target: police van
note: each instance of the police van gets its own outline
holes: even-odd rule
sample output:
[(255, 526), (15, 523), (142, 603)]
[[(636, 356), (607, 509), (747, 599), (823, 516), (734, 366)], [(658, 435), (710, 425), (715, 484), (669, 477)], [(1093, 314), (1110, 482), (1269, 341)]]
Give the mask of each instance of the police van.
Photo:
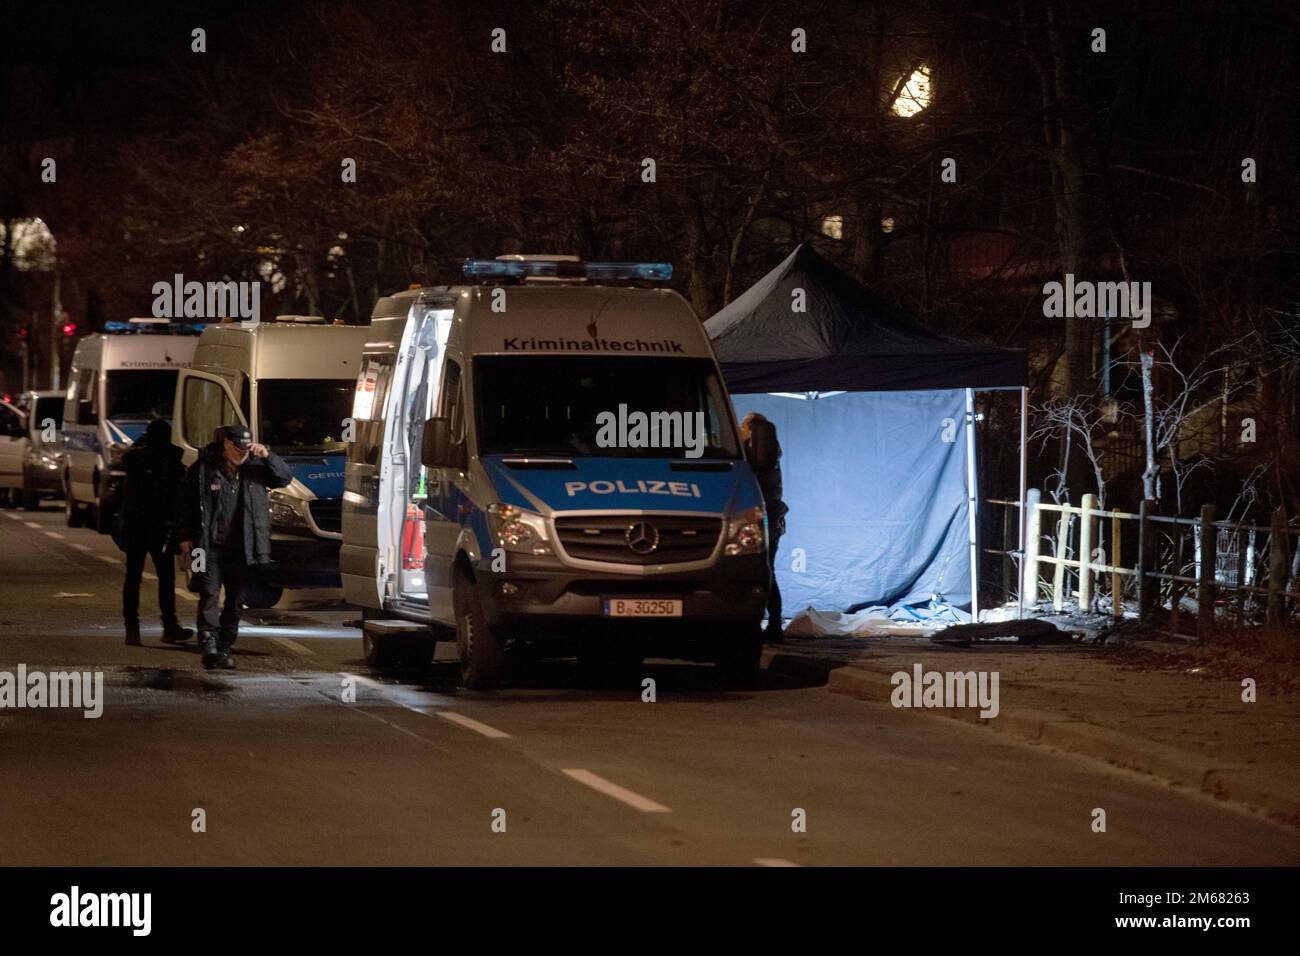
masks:
[(365, 327), (328, 324), (319, 316), (280, 316), (273, 322), (227, 322), (208, 326), (201, 335), (190, 367), (181, 372), (175, 384), (173, 443), (181, 448), (187, 468), (224, 425), (238, 423), (250, 428), (254, 441), (264, 444), (284, 459), (295, 477), (289, 486), (269, 492), (272, 564), (260, 567), (258, 578), (245, 588), (245, 603), (255, 607), (273, 607), (285, 588), (339, 587), (338, 553), (341, 540), (341, 511), (346, 443), (358, 366), (368, 333)]
[[(740, 683), (753, 678), (761, 651), (759, 625), (769, 585), (765, 518), (759, 486), (743, 454), (731, 404), (701, 322), (678, 293), (648, 285), (671, 277), (671, 266), (653, 263), (582, 263), (571, 257), (504, 257), (498, 260), (467, 260), (463, 270), (476, 285), (413, 289), (380, 299), (374, 308), (352, 412), (358, 428), (348, 456), (340, 563), (346, 598), (362, 609), (364, 653), (373, 665), (431, 655), (431, 641), (456, 640), (464, 685), (488, 689), (500, 682), (505, 650), (516, 646), (523, 656), (567, 656), (636, 665), (646, 653), (714, 661)], [(637, 412), (690, 419), (699, 427), (690, 448), (680, 434), (653, 447), (606, 427)]]
[(66, 523), (73, 528), (91, 522), (102, 534), (109, 531), (122, 477), (122, 455), (144, 431), (149, 421), (157, 417), (170, 421), (178, 371), (190, 362), (202, 327), (153, 318), (133, 318), (125, 322), (106, 322), (106, 333), (87, 336), (78, 343), (72, 361), (63, 414), (63, 463), (62, 478)]

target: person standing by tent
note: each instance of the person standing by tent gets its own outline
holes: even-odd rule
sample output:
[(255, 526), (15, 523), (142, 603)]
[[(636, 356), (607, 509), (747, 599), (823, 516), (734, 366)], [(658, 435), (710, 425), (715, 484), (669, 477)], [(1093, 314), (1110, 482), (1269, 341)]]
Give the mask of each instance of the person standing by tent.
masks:
[[(181, 555), (188, 563), (194, 548), (203, 548), (203, 572), (196, 572), (200, 587), (198, 622), (203, 667), (233, 669), (232, 647), (236, 639), (242, 610), (241, 592), (252, 566), (271, 561), (268, 490), (288, 486), (293, 480), (292, 473), (280, 457), (261, 444), (254, 443), (249, 428), (238, 424), (223, 426), (214, 442), (205, 447), (185, 478), (180, 535)], [(219, 609), (219, 595), (224, 585), (224, 604)]]
[(121, 505), (115, 517), (113, 539), (126, 556), (122, 601), (126, 645), (140, 645), (139, 595), (146, 557), (151, 557), (157, 575), (159, 607), (163, 623), (162, 642), (171, 644), (183, 642), (193, 635), (193, 630), (181, 626), (176, 615), (175, 571), (171, 553), (174, 549), (175, 512), (184, 471), (181, 448), (171, 445), (171, 427), (165, 420), (152, 420), (147, 426), (143, 436), (126, 451), (122, 459), (125, 475)]
[(782, 602), (775, 569), (775, 562), (779, 541), (785, 530), (785, 516), (790, 510), (781, 497), (783, 491), (780, 464), (781, 453), (775, 427), (766, 417), (756, 412), (750, 412), (741, 423), (741, 432), (747, 459), (752, 463), (758, 460), (754, 452), (755, 433), (765, 431), (767, 440), (772, 444), (771, 466), (765, 469), (754, 469), (762, 494), (768, 521), (769, 548), (768, 553), (771, 578), (767, 609), (768, 619), (764, 634), (765, 642), (774, 643), (782, 640)]

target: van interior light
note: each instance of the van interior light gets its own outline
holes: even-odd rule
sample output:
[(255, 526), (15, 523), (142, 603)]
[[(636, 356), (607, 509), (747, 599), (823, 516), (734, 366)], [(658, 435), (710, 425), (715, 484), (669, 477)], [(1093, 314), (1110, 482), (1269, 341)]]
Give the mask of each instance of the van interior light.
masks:
[(637, 279), (655, 281), (669, 281), (672, 275), (672, 266), (667, 263), (637, 262), (586, 262), (564, 259), (514, 259), (505, 261), (493, 259), (466, 259), (463, 265), (464, 276), (471, 278), (522, 279), (532, 277), (555, 278), (624, 279)]

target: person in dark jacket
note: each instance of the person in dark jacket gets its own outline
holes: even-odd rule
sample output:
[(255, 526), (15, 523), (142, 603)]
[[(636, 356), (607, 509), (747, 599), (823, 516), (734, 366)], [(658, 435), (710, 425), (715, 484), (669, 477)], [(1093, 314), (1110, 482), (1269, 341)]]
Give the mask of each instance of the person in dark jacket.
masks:
[[(271, 562), (268, 490), (289, 485), (294, 476), (281, 458), (263, 445), (254, 443), (249, 429), (241, 425), (229, 425), (220, 430), (220, 438), (204, 448), (186, 476), (183, 490), (179, 536), (181, 553), (194, 574), (200, 590), (198, 621), (203, 667), (234, 669), (232, 647), (237, 637), (242, 608), (241, 591), (253, 567)], [(224, 585), (224, 601), (219, 608), (219, 595)]]
[[(769, 564), (772, 574), (767, 606), (768, 619), (764, 635), (766, 642), (781, 642), (783, 629), (781, 597), (775, 569), (775, 560), (780, 539), (785, 532), (785, 517), (789, 510), (782, 498), (783, 491), (780, 464), (781, 450), (777, 441), (772, 466), (764, 470), (754, 469), (764, 501), (764, 505), (768, 520), (769, 548)], [(756, 422), (762, 422), (770, 426), (775, 437), (775, 428), (766, 417), (753, 411), (742, 421), (741, 432), (747, 458), (751, 463), (755, 460), (752, 447), (752, 425)]]
[(142, 438), (128, 449), (122, 459), (125, 476), (120, 507), (115, 518), (114, 539), (126, 556), (126, 567), (122, 595), (123, 614), (127, 645), (140, 645), (139, 594), (146, 556), (152, 559), (158, 581), (158, 597), (163, 629), (163, 643), (181, 643), (194, 635), (193, 630), (181, 626), (176, 614), (175, 571), (172, 556), (175, 551), (175, 512), (184, 472), (181, 449), (172, 445), (170, 425), (161, 419), (149, 423)]

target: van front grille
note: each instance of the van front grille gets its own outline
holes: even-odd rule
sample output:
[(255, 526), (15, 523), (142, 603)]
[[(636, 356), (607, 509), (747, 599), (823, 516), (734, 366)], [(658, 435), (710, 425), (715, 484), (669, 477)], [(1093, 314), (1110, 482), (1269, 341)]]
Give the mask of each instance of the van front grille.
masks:
[(554, 519), (557, 535), (564, 552), (574, 559), (640, 565), (675, 564), (704, 560), (712, 555), (722, 530), (722, 519), (715, 517), (646, 514), (614, 516), (558, 517)]

